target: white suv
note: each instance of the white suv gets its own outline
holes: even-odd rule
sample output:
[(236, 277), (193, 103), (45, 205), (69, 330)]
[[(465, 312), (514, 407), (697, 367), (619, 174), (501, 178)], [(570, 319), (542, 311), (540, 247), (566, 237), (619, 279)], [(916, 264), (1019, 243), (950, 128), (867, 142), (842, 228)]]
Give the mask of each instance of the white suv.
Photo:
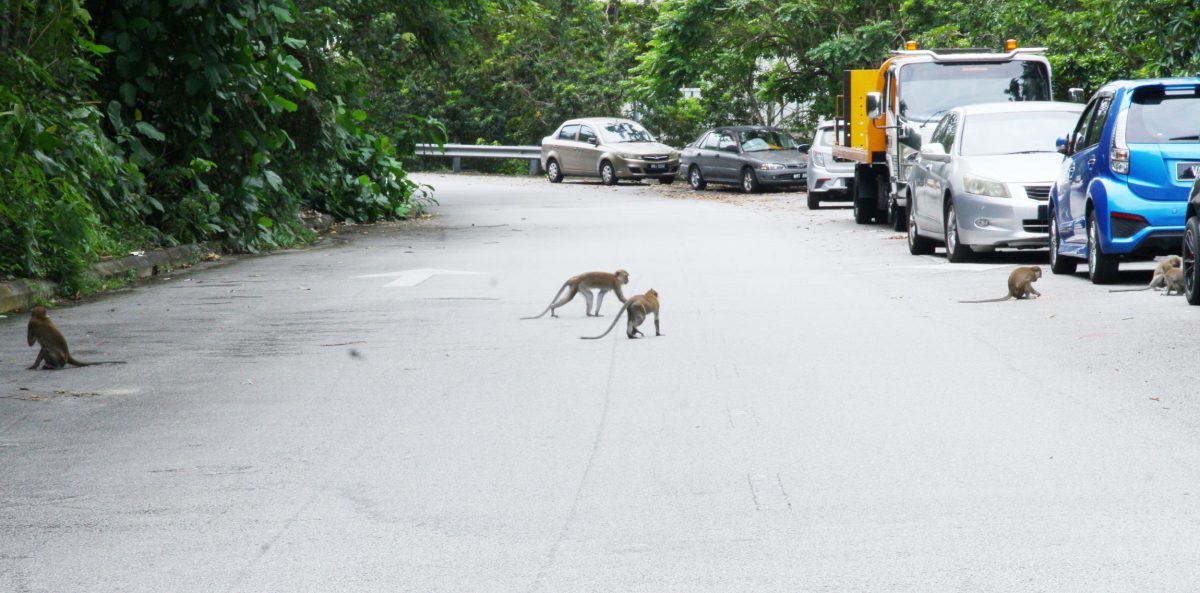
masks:
[(848, 201), (852, 198), (849, 190), (854, 176), (854, 163), (848, 160), (834, 157), (832, 153), (834, 130), (834, 123), (822, 123), (818, 127), (808, 155), (808, 193), (807, 204), (809, 209), (818, 209), (822, 201)]

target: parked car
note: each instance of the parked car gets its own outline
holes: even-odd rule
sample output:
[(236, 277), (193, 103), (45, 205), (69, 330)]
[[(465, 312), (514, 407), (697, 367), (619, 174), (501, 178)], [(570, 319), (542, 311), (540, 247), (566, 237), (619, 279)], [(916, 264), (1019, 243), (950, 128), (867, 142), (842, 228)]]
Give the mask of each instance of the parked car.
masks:
[(680, 165), (693, 189), (702, 190), (710, 183), (738, 185), (747, 193), (755, 193), (766, 187), (796, 188), (805, 186), (807, 178), (807, 160), (804, 153), (808, 151), (808, 145), (799, 144), (785, 131), (777, 128), (758, 126), (718, 127), (708, 131), (681, 151)]
[(674, 149), (657, 141), (644, 127), (632, 120), (616, 118), (584, 118), (565, 121), (552, 135), (543, 138), (541, 145), (541, 164), (550, 182), (557, 183), (567, 176), (599, 177), (605, 185), (615, 185), (619, 179), (655, 179), (664, 184), (672, 183), (679, 169), (679, 153)]
[(1182, 244), (1182, 268), (1184, 280), (1186, 298), (1191, 305), (1200, 305), (1200, 282), (1198, 282), (1197, 272), (1200, 268), (1200, 162), (1189, 167), (1189, 170), (1183, 172), (1183, 177), (1190, 177), (1194, 179), (1186, 208), (1186, 221), (1184, 238)]
[(1076, 103), (1030, 101), (977, 104), (952, 109), (942, 117), (910, 167), (907, 186), (908, 247), (913, 255), (933, 253), (936, 241), (944, 243), (948, 262), (967, 261), (974, 252), (1008, 248), (1045, 248), (1048, 239), (1046, 199), (1062, 158), (1054, 149), (1055, 138), (1069, 130), (1084, 107)]
[(1200, 161), (1200, 77), (1111, 82), (1097, 90), (1070, 134), (1057, 140), (1065, 157), (1050, 195), (1050, 255), (1052, 271), (1059, 274), (1073, 273), (1080, 258), (1087, 262), (1089, 279), (1097, 285), (1114, 281), (1121, 260), (1145, 259), (1178, 252), (1185, 233), (1185, 207)]
[(834, 129), (834, 123), (823, 123), (819, 125), (808, 153), (807, 188), (807, 204), (809, 209), (818, 209), (822, 201), (848, 201), (852, 199), (850, 191), (854, 176), (854, 161), (834, 156), (832, 152)]

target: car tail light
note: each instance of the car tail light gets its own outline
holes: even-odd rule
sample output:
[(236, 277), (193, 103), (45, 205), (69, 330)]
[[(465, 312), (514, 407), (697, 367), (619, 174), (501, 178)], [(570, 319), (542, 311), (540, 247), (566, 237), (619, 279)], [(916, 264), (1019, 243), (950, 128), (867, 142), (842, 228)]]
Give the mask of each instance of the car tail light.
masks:
[(1111, 213), (1111, 233), (1114, 238), (1126, 238), (1134, 236), (1143, 229), (1149, 226), (1148, 221), (1143, 217), (1139, 215), (1117, 212)]
[(1130, 159), (1129, 151), (1126, 141), (1126, 123), (1128, 110), (1123, 110), (1118, 115), (1115, 125), (1113, 140), (1113, 144), (1110, 150), (1110, 166), (1114, 173), (1123, 174), (1129, 174), (1130, 170)]

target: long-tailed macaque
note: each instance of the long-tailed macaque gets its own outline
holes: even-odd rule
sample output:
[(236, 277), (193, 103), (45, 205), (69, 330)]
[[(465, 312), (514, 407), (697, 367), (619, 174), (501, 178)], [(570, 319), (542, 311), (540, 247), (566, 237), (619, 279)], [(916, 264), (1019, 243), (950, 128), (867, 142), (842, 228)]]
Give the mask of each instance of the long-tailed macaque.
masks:
[[(629, 282), (629, 274), (624, 270), (618, 270), (614, 273), (602, 272), (590, 272), (571, 277), (562, 286), (546, 309), (538, 315), (533, 317), (526, 317), (521, 319), (538, 319), (550, 311), (551, 317), (557, 317), (554, 310), (570, 302), (578, 293), (582, 292), (586, 300), (587, 316), (600, 316), (600, 309), (604, 296), (610, 291), (615, 291), (617, 298), (623, 303), (627, 302), (620, 287)], [(595, 311), (592, 310), (593, 300), (592, 290), (598, 290), (599, 294), (595, 301)], [(564, 290), (568, 292), (563, 296)]]
[(124, 361), (111, 361), (83, 362), (71, 357), (65, 338), (49, 318), (46, 309), (42, 306), (35, 306), (31, 311), (31, 316), (27, 329), (27, 339), (29, 347), (36, 343), (41, 347), (33, 365), (27, 369), (37, 369), (41, 364), (43, 369), (50, 370), (62, 369), (68, 364), (80, 367), (101, 364), (124, 364)]
[(1111, 289), (1109, 292), (1141, 291), (1153, 289), (1157, 290), (1168, 286), (1168, 282), (1166, 276), (1171, 269), (1181, 269), (1182, 261), (1178, 255), (1172, 255), (1157, 264), (1151, 280), (1148, 285), (1142, 288), (1130, 289)]
[(649, 314), (653, 312), (656, 336), (663, 336), (660, 331), (658, 294), (653, 288), (644, 294), (631, 297), (622, 309), (614, 318), (608, 329), (602, 335), (589, 337), (581, 337), (581, 339), (599, 339), (608, 335), (618, 322), (622, 313), (627, 315), (627, 337), (634, 340), (640, 335), (645, 335), (637, 329), (644, 321)]
[(1005, 297), (993, 299), (970, 301), (958, 301), (962, 303), (981, 303), (998, 302), (1013, 299), (1023, 299), (1032, 298), (1031, 295), (1041, 296), (1040, 292), (1033, 288), (1032, 284), (1042, 276), (1041, 266), (1023, 266), (1015, 269), (1011, 272), (1007, 282), (1008, 293)]

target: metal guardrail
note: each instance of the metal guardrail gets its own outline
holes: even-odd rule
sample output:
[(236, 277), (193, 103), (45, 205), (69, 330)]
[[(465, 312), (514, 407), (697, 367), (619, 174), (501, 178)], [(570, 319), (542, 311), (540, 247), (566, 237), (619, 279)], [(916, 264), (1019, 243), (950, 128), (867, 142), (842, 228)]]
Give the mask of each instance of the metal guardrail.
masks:
[(541, 150), (539, 146), (505, 146), (454, 144), (446, 144), (442, 147), (432, 144), (418, 144), (416, 148), (416, 154), (421, 156), (446, 157), (452, 157), (452, 170), (456, 173), (461, 172), (461, 158), (481, 158), (520, 159), (529, 160), (529, 176), (535, 176), (540, 174), (540, 158)]

